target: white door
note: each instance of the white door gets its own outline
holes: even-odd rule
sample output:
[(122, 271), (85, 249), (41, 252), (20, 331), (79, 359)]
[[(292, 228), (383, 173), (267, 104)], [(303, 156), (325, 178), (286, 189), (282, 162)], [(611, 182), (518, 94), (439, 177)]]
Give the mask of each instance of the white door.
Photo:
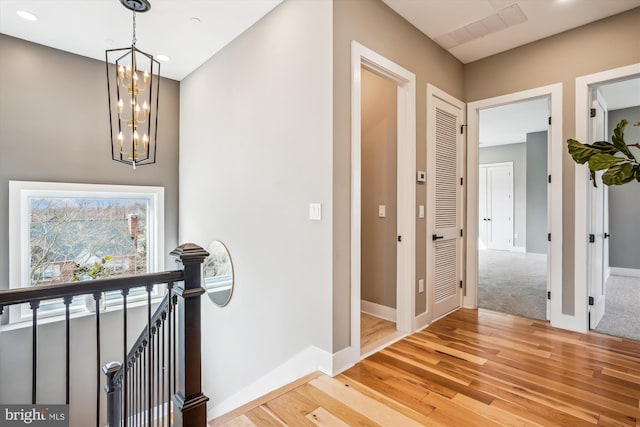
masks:
[(428, 239), (427, 269), (428, 285), (432, 310), (432, 318), (437, 318), (459, 307), (461, 303), (461, 295), (463, 250), (461, 232), (463, 205), (463, 186), (462, 177), (464, 149), (464, 141), (461, 129), (463, 122), (463, 105), (454, 105), (436, 96), (429, 98), (432, 118), (427, 146), (428, 172), (427, 204), (429, 208)]
[[(608, 219), (606, 202), (608, 198), (606, 186), (602, 182), (602, 170), (594, 176), (598, 187), (593, 187), (591, 181), (589, 222), (591, 231), (589, 237), (589, 251), (588, 255), (590, 268), (589, 281), (589, 320), (591, 329), (595, 329), (605, 313), (605, 246), (608, 246), (608, 241), (605, 237), (605, 223)], [(591, 142), (607, 140), (607, 106), (595, 90), (594, 93), (593, 108), (596, 114), (591, 119)]]
[(513, 162), (479, 166), (479, 224), (480, 236), (479, 249), (511, 250), (513, 246)]

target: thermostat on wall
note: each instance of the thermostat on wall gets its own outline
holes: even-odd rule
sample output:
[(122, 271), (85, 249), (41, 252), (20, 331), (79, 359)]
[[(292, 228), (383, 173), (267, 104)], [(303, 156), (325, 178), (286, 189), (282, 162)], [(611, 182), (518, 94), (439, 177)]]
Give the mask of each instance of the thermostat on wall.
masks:
[(426, 172), (424, 171), (418, 171), (417, 174), (417, 182), (426, 182)]

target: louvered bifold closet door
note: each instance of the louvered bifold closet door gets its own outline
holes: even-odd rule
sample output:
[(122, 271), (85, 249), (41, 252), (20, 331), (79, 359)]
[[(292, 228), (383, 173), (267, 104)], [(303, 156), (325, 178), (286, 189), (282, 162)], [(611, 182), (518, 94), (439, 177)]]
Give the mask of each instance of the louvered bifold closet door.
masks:
[(460, 236), (461, 212), (461, 185), (460, 181), (461, 155), (461, 140), (459, 133), (461, 122), (461, 111), (443, 102), (436, 107), (435, 122), (435, 213), (434, 230), (432, 235), (433, 253), (433, 310), (434, 319), (458, 307), (460, 303), (460, 267), (461, 241)]

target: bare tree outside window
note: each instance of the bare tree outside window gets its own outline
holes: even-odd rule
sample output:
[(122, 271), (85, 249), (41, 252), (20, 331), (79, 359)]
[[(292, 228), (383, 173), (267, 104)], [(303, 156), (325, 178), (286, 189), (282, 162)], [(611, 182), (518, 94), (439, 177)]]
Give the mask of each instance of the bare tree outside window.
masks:
[(29, 242), (30, 254), (30, 280), (32, 286), (72, 281), (74, 270), (101, 262), (107, 258), (100, 276), (133, 275), (147, 272), (147, 223), (148, 201), (142, 198), (84, 198), (34, 197), (29, 200), (30, 210)]

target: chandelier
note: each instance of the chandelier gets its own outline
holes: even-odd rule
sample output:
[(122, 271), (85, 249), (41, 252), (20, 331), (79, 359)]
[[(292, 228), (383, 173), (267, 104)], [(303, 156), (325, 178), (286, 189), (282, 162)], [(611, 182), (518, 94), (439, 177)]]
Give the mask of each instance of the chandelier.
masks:
[(151, 7), (149, 0), (119, 0), (125, 7), (133, 12), (132, 43), (130, 47), (106, 50), (107, 85), (108, 91), (112, 159), (133, 167), (156, 163), (156, 150), (160, 64), (154, 57), (136, 48), (136, 12), (147, 12)]

